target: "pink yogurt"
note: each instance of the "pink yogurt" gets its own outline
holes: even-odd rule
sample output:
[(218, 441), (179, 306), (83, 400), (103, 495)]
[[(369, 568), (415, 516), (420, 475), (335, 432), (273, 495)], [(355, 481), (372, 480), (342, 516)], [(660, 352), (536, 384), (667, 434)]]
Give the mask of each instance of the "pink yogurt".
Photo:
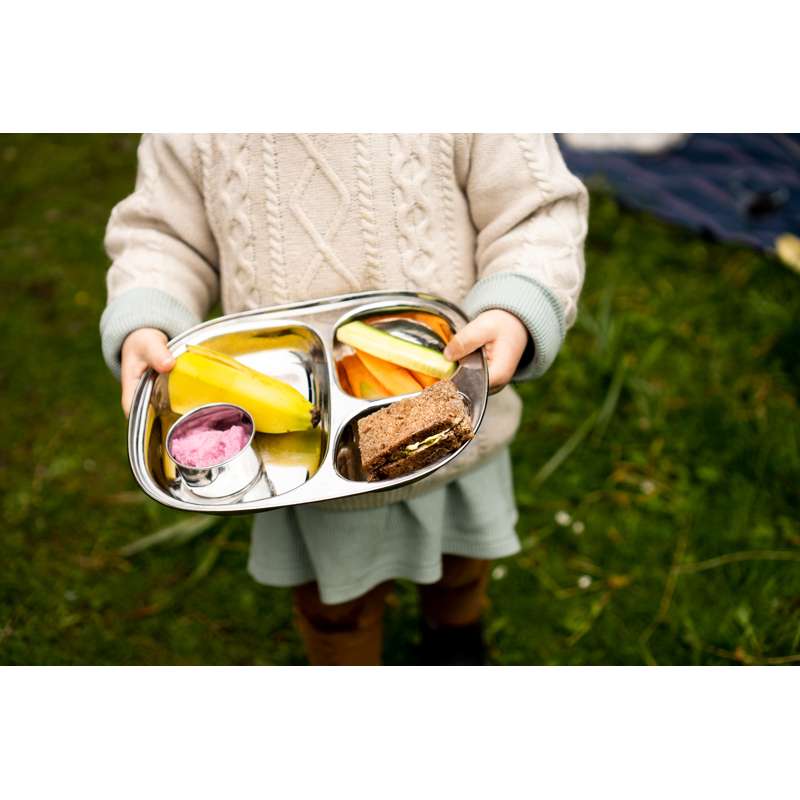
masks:
[(170, 443), (171, 453), (175, 460), (184, 466), (204, 468), (220, 464), (238, 453), (247, 445), (250, 438), (250, 430), (243, 425), (235, 424), (225, 430), (219, 430), (209, 427), (196, 428), (181, 435), (172, 437)]

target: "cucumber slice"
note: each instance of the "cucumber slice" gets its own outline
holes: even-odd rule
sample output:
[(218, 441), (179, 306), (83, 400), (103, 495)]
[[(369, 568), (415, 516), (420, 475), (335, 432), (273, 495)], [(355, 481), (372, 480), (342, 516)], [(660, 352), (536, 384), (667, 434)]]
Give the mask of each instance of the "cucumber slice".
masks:
[(457, 365), (453, 362), (449, 361), (438, 351), (399, 338), (364, 323), (355, 321), (341, 326), (336, 333), (337, 340), (374, 356), (415, 371), (440, 379), (448, 378), (455, 372)]

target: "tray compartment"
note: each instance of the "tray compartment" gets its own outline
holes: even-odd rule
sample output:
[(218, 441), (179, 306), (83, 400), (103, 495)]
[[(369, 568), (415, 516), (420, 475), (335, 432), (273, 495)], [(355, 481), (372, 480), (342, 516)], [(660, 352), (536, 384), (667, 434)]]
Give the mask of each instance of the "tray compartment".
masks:
[[(358, 421), (363, 418), (404, 398), (397, 397), (372, 401), (369, 406), (353, 416), (339, 431), (335, 441), (333, 464), (338, 475), (348, 481), (357, 482), (367, 482), (367, 478), (362, 468), (358, 446)], [(457, 450), (444, 456), (433, 463), (394, 481), (412, 478), (416, 474), (424, 475), (455, 457), (467, 445), (467, 442)], [(469, 396), (462, 392), (462, 396), (469, 411), (473, 430), (479, 426), (481, 416)], [(368, 486), (377, 488), (383, 486), (387, 481), (368, 482)], [(457, 387), (459, 381), (453, 379)]]
[[(445, 323), (451, 330), (455, 329), (454, 322), (442, 311), (421, 307), (419, 303), (415, 304), (405, 303), (388, 303), (386, 304), (373, 304), (368, 307), (356, 308), (338, 320), (335, 326), (332, 347), (334, 366), (343, 358), (354, 353), (353, 348), (337, 341), (335, 337), (335, 332), (341, 326), (350, 322), (366, 320), (378, 316), (390, 316), (394, 314), (401, 314), (411, 312), (423, 312), (437, 317)], [(346, 389), (342, 386), (339, 377), (338, 370), (334, 368), (333, 375), (338, 388), (347, 393)]]
[[(320, 424), (313, 430), (301, 433), (279, 434), (256, 433), (253, 445), (261, 460), (265, 475), (244, 495), (249, 502), (281, 495), (300, 486), (316, 473), (326, 454), (330, 428), (330, 378), (321, 337), (309, 327), (299, 324), (260, 326), (204, 338), (194, 337), (187, 344), (201, 344), (227, 354), (249, 367), (286, 382), (310, 400), (320, 411)], [(196, 495), (177, 477), (165, 452), (165, 433), (178, 416), (169, 408), (168, 375), (160, 375), (154, 381), (148, 414), (156, 414), (147, 439), (146, 462), (151, 475), (161, 488), (176, 497), (200, 503), (208, 502), (206, 498)], [(186, 348), (175, 348), (176, 355)]]

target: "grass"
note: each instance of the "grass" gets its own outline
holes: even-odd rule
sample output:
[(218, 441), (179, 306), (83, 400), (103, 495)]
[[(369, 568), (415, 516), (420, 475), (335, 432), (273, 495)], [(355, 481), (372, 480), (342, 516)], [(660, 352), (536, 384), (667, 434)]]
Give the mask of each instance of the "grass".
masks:
[[(587, 280), (579, 320), (550, 374), (522, 388), (526, 416), (513, 449), (523, 551), (494, 566), (488, 629), (492, 658), (498, 664), (743, 664), (800, 662), (800, 302), (800, 279), (775, 261), (748, 250), (713, 244), (651, 218), (621, 210), (612, 198), (597, 192), (593, 197)], [(3, 530), (0, 540), (0, 662), (15, 664), (301, 664), (305, 658), (291, 622), (288, 592), (256, 585), (245, 573), (249, 528), (247, 517), (200, 522), (147, 501), (129, 474), (118, 388), (100, 358), (97, 323), (105, 301), (102, 235), (111, 205), (130, 191), (134, 177), (136, 136), (0, 136), (0, 291), (7, 304), (0, 318), (0, 371), (5, 409), (0, 419)], [(402, 582), (389, 600), (386, 662), (412, 663), (417, 621), (414, 588)], [(123, 549), (141, 536), (174, 524), (183, 524), (184, 542), (133, 553)]]

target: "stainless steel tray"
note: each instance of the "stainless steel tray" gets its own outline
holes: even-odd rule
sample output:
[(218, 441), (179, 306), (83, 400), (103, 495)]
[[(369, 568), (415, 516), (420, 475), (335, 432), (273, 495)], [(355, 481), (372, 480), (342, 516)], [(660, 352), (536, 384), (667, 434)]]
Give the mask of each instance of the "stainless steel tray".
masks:
[[(177, 417), (169, 408), (166, 377), (148, 369), (139, 382), (132, 402), (128, 435), (129, 459), (134, 476), (147, 495), (167, 506), (183, 510), (222, 514), (249, 513), (297, 504), (317, 502), (399, 487), (425, 477), (455, 458), (467, 444), (434, 464), (399, 478), (374, 482), (365, 481), (354, 445), (355, 420), (399, 399), (369, 400), (355, 398), (340, 388), (334, 363), (344, 347), (335, 341), (335, 331), (343, 323), (377, 313), (393, 311), (425, 311), (440, 315), (457, 331), (468, 321), (459, 307), (437, 297), (411, 292), (366, 292), (227, 315), (194, 327), (168, 343), (176, 357), (190, 344), (206, 343), (224, 351), (253, 368), (286, 381), (307, 396), (320, 409), (321, 421), (313, 433), (276, 435), (257, 434), (255, 444), (264, 464), (263, 476), (243, 495), (214, 501), (195, 495), (172, 470), (163, 452), (164, 434)], [(477, 432), (485, 413), (488, 391), (488, 373), (482, 349), (464, 358), (452, 379), (469, 404), (473, 428)]]

